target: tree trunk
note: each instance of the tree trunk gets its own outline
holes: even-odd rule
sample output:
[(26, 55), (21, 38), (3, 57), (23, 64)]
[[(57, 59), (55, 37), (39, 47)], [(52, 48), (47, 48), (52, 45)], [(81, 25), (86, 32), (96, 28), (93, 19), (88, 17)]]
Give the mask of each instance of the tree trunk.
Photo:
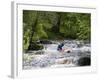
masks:
[(58, 15), (57, 18), (57, 23), (53, 26), (52, 30), (56, 33), (59, 33), (60, 28), (59, 30), (60, 27), (61, 17), (60, 13), (56, 14)]
[(32, 25), (32, 32), (30, 38), (28, 50), (31, 50), (32, 46), (32, 42), (33, 44), (32, 39), (32, 38), (34, 34), (35, 28), (37, 24), (38, 20), (38, 16), (39, 16), (37, 12), (37, 16), (35, 21)]

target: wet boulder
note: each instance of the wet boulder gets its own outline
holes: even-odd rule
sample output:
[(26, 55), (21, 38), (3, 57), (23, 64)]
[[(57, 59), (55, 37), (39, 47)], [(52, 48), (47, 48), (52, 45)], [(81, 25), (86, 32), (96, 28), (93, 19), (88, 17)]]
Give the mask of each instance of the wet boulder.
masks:
[(44, 48), (43, 45), (35, 43), (34, 41), (33, 43), (31, 43), (28, 49), (29, 50), (42, 50)]
[(72, 62), (73, 61), (65, 58), (61, 58), (63, 59), (57, 59), (55, 62), (58, 64), (71, 64)]
[(51, 44), (53, 43), (49, 40), (40, 40), (40, 43), (43, 44)]
[(80, 66), (87, 66), (91, 65), (91, 61), (90, 57), (83, 57), (79, 59), (77, 65)]

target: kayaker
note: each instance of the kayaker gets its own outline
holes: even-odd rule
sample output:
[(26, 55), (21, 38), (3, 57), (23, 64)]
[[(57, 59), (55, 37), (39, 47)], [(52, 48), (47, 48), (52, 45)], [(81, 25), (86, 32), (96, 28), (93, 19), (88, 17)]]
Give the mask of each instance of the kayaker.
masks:
[(62, 47), (64, 46), (64, 43), (62, 43), (58, 45), (57, 49), (58, 51), (62, 51)]

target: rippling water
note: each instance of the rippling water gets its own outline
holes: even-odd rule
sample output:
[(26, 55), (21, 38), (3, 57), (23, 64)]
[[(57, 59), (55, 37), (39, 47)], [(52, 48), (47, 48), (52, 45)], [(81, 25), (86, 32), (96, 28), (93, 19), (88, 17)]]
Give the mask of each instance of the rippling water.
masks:
[[(55, 67), (69, 67), (78, 66), (77, 63), (78, 59), (82, 57), (90, 57), (91, 53), (91, 47), (89, 42), (80, 41), (70, 40), (65, 40), (65, 42), (64, 40), (65, 44), (63, 48), (65, 50), (60, 52), (56, 50), (58, 49), (57, 48), (60, 43), (61, 42), (55, 42), (52, 44), (46, 44), (45, 43), (44, 48), (43, 50), (35, 51), (29, 51), (32, 53), (24, 53), (23, 60), (23, 69), (27, 69), (38, 68)], [(67, 52), (67, 49), (71, 50), (70, 51), (70, 53)]]

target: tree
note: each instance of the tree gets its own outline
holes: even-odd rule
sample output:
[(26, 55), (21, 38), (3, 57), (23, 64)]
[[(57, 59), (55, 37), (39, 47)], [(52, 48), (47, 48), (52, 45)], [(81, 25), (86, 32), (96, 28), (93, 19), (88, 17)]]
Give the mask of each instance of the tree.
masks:
[(85, 40), (89, 40), (90, 42), (91, 36), (90, 38), (91, 30), (90, 32), (91, 28), (91, 15), (88, 13), (82, 13), (66, 12), (58, 12), (42, 11), (38, 11), (24, 10), (23, 13), (23, 41), (24, 47), (23, 45), (24, 50), (25, 50), (29, 49), (35, 46), (33, 45), (34, 43), (36, 48), (36, 45), (37, 47), (36, 42), (39, 40), (45, 39), (50, 40), (59, 39), (57, 40), (62, 39), (70, 39)]

